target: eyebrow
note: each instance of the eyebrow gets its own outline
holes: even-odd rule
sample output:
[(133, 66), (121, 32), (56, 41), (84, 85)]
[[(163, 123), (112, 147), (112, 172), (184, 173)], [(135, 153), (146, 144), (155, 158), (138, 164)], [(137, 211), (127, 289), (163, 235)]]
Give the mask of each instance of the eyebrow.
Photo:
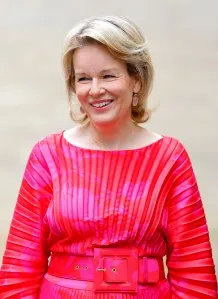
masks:
[[(100, 74), (103, 74), (109, 72), (115, 72), (119, 70), (116, 68), (107, 68), (109, 69), (105, 69), (100, 72)], [(83, 72), (77, 72), (76, 71), (75, 76), (78, 76), (87, 75), (87, 73)]]

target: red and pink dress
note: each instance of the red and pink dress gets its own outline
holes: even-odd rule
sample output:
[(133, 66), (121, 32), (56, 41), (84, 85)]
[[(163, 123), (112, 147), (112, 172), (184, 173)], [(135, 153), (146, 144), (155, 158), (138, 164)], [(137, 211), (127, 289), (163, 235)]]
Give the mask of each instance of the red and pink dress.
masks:
[[(206, 299), (217, 297), (217, 283), (205, 215), (195, 176), (187, 152), (179, 141), (170, 137), (165, 137), (145, 147), (129, 150), (93, 150), (77, 147), (66, 140), (62, 133), (49, 135), (35, 145), (27, 163), (12, 221), (0, 275), (0, 298), (21, 299), (57, 299), (61, 298), (84, 299), (90, 298), (105, 299), (134, 299), (181, 298), (185, 299), (198, 298)], [(59, 278), (48, 274), (48, 263), (50, 255), (55, 254), (93, 256), (95, 248), (109, 248), (116, 247), (138, 248), (139, 256), (152, 257), (158, 259), (167, 256), (168, 275), (154, 284), (138, 285), (137, 293), (119, 292), (94, 292), (92, 282)]]

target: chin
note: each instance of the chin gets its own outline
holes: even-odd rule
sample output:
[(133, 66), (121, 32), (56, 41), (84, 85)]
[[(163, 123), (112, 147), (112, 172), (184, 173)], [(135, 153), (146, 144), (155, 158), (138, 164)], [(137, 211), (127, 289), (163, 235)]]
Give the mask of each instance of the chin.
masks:
[(111, 124), (112, 125), (113, 123), (117, 123), (118, 119), (117, 117), (113, 117), (101, 116), (102, 117), (98, 117), (90, 118), (90, 122), (93, 124), (95, 124), (99, 126), (106, 126)]

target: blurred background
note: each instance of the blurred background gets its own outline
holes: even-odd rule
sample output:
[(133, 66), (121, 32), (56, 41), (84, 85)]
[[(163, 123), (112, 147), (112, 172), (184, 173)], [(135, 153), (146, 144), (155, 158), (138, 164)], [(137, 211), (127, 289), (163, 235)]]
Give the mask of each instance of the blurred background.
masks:
[(146, 126), (153, 131), (161, 134), (173, 136), (181, 140), (189, 152), (198, 181), (207, 217), (216, 266), (218, 270), (218, 114), (218, 6), (218, 0), (167, 0), (103, 1), (95, 0), (91, 1), (25, 0), (1, 0), (0, 7), (0, 32), (1, 36), (0, 57), (0, 118), (1, 122), (0, 131), (1, 136), (0, 161), (0, 259), (2, 255), (18, 191), (26, 162), (31, 149), (36, 141), (48, 134), (60, 131), (74, 126), (68, 115), (68, 108), (61, 62), (62, 49), (64, 37), (77, 21), (83, 18), (95, 15), (120, 15), (129, 18), (139, 26), (147, 38), (154, 62), (156, 74), (153, 91), (150, 97), (150, 107), (160, 106)]

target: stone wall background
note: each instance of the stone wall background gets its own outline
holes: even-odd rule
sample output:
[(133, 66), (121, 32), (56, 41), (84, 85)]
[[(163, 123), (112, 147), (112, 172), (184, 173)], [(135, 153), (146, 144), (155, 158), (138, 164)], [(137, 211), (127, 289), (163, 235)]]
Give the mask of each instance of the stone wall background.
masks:
[(150, 98), (150, 107), (161, 104), (147, 125), (151, 130), (180, 139), (186, 147), (191, 157), (201, 192), (209, 226), (215, 262), (218, 268), (218, 176), (217, 172), (218, 160), (218, 122), (217, 118), (218, 106), (217, 96), (218, 92), (218, 2), (214, 0), (176, 0), (153, 0), (100, 1), (38, 0), (26, 1), (2, 0), (0, 6), (0, 32), (1, 36), (0, 57), (0, 118), (1, 122), (0, 131), (1, 136), (0, 159), (0, 256), (2, 256), (12, 214), (25, 165), (30, 151), (35, 142), (44, 136), (73, 126), (68, 115), (67, 100), (61, 66), (61, 56), (63, 40), (66, 34), (75, 23), (82, 18), (94, 15), (119, 15), (128, 17), (139, 25), (147, 38), (152, 54), (156, 72), (154, 88)]

